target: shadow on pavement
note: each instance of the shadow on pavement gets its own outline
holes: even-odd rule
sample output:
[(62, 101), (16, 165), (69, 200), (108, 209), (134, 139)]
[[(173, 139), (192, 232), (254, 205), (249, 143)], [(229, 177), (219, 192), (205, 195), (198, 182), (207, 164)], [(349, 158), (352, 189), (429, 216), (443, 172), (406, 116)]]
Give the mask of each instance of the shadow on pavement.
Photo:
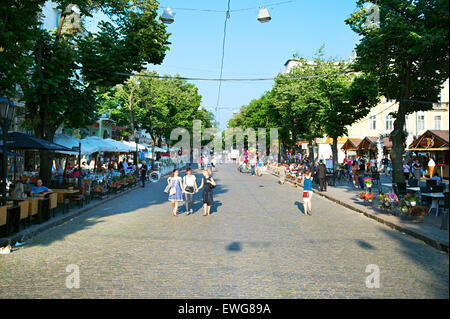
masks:
[[(53, 227), (42, 233), (36, 235), (36, 240), (32, 239), (26, 242), (26, 247), (39, 246), (46, 246), (58, 241), (64, 240), (65, 237), (104, 222), (103, 218), (121, 214), (134, 213), (136, 210), (148, 208), (151, 213), (150, 207), (156, 205), (167, 204), (167, 218), (172, 218), (171, 213), (171, 206), (167, 195), (163, 191), (167, 184), (167, 177), (165, 177), (155, 183), (150, 182), (146, 184), (145, 188), (139, 187), (131, 192), (95, 208), (83, 213), (58, 227)], [(194, 196), (194, 214), (203, 212), (202, 190)], [(216, 178), (217, 184), (213, 191), (214, 196), (228, 192), (227, 188), (220, 184), (220, 178)], [(217, 208), (223, 204), (216, 200), (210, 212), (217, 212)], [(179, 207), (178, 214), (185, 213), (185, 201)], [(197, 181), (198, 187), (201, 182), (202, 174), (196, 172)], [(183, 171), (180, 175), (182, 177), (185, 175)], [(38, 237), (45, 233), (44, 237)], [(124, 209), (124, 201), (126, 209)]]

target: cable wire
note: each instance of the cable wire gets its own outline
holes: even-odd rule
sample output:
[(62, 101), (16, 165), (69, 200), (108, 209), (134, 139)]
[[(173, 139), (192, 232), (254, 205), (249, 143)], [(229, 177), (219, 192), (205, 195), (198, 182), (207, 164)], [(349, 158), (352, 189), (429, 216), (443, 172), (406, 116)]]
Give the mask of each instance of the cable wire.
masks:
[[(263, 7), (262, 6), (237, 9), (224, 11), (225, 10), (206, 9), (186, 8), (174, 8), (170, 7), (160, 6), (160, 8), (167, 9), (165, 8), (170, 8), (175, 10), (186, 11), (208, 12), (218, 13), (235, 12), (236, 12), (252, 10), (259, 8)], [(294, 2), (298, 0), (288, 0), (290, 1), (284, 1), (275, 3), (271, 3), (263, 6), (268, 7), (270, 8), (276, 6)]]
[(219, 80), (220, 78), (219, 84), (217, 100), (215, 114), (216, 118), (217, 116), (217, 108), (219, 104), (220, 100), (221, 87), (222, 81), (224, 59), (225, 52), (225, 48), (226, 32), (227, 22), (230, 17), (230, 1), (232, 0), (228, 0), (228, 2), (225, 20), (224, 25), (223, 37), (222, 46), (222, 53), (221, 62), (220, 73)]

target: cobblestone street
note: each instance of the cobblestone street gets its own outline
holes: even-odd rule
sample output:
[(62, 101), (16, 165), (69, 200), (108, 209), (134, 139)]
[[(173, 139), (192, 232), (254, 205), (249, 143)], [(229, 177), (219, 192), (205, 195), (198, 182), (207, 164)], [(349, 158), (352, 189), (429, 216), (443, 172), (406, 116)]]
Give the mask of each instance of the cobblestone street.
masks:
[[(312, 197), (313, 216), (304, 216), (300, 198), (301, 190), (289, 184), (278, 185), (276, 178), (270, 175), (259, 177), (240, 174), (234, 165), (220, 165), (214, 176), (218, 185), (214, 190), (215, 204), (209, 217), (202, 216), (200, 193), (196, 195), (195, 214), (186, 217), (184, 206), (180, 208), (178, 218), (172, 217), (170, 205), (163, 191), (166, 184), (164, 180), (104, 204), (64, 224), (39, 234), (13, 253), (0, 256), (0, 298), (449, 298), (449, 257), (420, 241), (385, 226), (316, 195)], [(371, 263), (380, 268), (380, 288), (366, 288), (366, 267)], [(66, 288), (67, 267), (71, 263), (80, 267), (80, 288)], [(198, 183), (201, 175), (195, 170)]]

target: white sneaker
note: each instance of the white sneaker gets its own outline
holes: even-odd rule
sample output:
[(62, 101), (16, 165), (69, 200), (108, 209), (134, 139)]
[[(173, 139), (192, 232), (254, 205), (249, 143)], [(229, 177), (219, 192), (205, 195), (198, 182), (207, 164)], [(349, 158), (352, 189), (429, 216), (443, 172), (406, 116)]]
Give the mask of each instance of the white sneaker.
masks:
[(11, 251), (11, 247), (12, 246), (8, 245), (5, 247), (0, 248), (0, 254), (9, 254)]

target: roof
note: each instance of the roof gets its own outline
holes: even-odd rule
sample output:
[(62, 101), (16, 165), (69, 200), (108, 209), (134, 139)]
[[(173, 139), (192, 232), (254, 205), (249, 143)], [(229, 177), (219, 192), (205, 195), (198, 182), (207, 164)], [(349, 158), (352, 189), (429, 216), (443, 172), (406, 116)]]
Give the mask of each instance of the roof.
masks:
[(359, 145), (362, 140), (363, 139), (355, 138), (348, 138), (347, 140), (341, 148), (341, 149), (348, 150), (356, 150), (356, 149)]
[(419, 138), (412, 143), (407, 150), (416, 151), (430, 151), (449, 150), (449, 130), (428, 130), (422, 134)]

